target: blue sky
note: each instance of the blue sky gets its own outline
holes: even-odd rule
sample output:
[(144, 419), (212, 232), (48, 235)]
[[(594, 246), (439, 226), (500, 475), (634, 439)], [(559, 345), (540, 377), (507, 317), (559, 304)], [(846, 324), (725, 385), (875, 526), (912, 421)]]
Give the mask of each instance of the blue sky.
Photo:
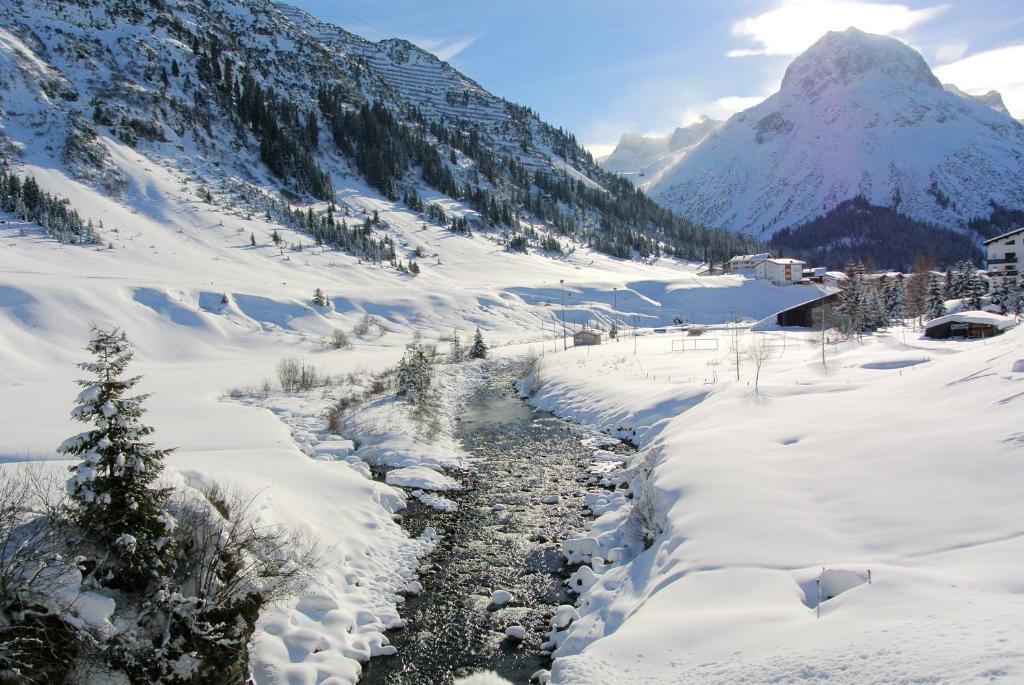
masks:
[(1013, 116), (1024, 117), (1024, 14), (1020, 0), (964, 0), (949, 2), (869, 2), (857, 0), (618, 0), (431, 0), (290, 0), (315, 15), (371, 39), (404, 37), (445, 59), (493, 93), (532, 107), (547, 121), (566, 128), (597, 153), (608, 152), (623, 131), (662, 134), (703, 114), (722, 117), (751, 105), (776, 90), (788, 62), (827, 30), (857, 26), (863, 30), (897, 36), (918, 49), (943, 81), (951, 81), (969, 92), (1001, 91)]

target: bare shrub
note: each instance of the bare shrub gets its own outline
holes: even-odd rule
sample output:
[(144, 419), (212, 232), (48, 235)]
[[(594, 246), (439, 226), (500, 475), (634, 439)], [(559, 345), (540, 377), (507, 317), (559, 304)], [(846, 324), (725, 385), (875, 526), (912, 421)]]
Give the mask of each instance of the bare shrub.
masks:
[(177, 523), (173, 535), (174, 558), (169, 566), (166, 591), (145, 606), (139, 623), (176, 637), (173, 641), (152, 642), (127, 636), (114, 642), (113, 653), (131, 676), (150, 682), (163, 681), (186, 665), (193, 682), (243, 682), (246, 674), (246, 645), (263, 606), (302, 591), (312, 581), (322, 558), (315, 542), (294, 530), (261, 522), (255, 496), (236, 489), (210, 487), (201, 496), (182, 490), (170, 504)]
[(347, 334), (342, 329), (334, 329), (326, 342), (333, 350), (352, 349), (352, 344)]
[(363, 337), (369, 336), (374, 331), (378, 337), (383, 336), (388, 330), (386, 326), (376, 317), (369, 314), (364, 314), (364, 316), (357, 322), (353, 328), (353, 333), (358, 336)]
[(754, 395), (759, 394), (759, 379), (763, 368), (770, 358), (772, 353), (772, 348), (770, 339), (766, 336), (762, 335), (758, 335), (749, 341), (746, 355), (753, 365), (755, 370), (754, 387)]
[(345, 415), (352, 409), (358, 406), (364, 400), (361, 394), (349, 394), (336, 398), (334, 402), (325, 409), (323, 415), (326, 427), (330, 431), (335, 432), (339, 430), (341, 426), (341, 421)]
[(330, 376), (319, 371), (314, 367), (301, 360), (294, 358), (284, 358), (277, 364), (277, 374), (280, 387), (286, 392), (308, 391), (320, 387), (324, 387), (331, 384)]
[(15, 471), (0, 470), (0, 682), (37, 683), (65, 682), (75, 661), (82, 659), (86, 653), (95, 653), (97, 641), (80, 623), (75, 623), (73, 609), (79, 593), (80, 571), (69, 559), (75, 558), (71, 551), (81, 546), (80, 534), (68, 515), (64, 491), (54, 476), (28, 466)]
[(543, 385), (543, 376), (542, 359), (539, 354), (531, 350), (527, 354), (524, 359), (524, 370), (521, 378), (522, 382), (520, 387), (528, 396), (533, 397), (540, 390)]

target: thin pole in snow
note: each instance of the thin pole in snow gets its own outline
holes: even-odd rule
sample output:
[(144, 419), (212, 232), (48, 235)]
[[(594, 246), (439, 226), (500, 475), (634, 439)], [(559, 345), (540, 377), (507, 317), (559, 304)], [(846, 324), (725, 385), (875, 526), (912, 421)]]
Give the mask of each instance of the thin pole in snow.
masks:
[(820, 577), (816, 579), (816, 618), (820, 619), (821, 592)]

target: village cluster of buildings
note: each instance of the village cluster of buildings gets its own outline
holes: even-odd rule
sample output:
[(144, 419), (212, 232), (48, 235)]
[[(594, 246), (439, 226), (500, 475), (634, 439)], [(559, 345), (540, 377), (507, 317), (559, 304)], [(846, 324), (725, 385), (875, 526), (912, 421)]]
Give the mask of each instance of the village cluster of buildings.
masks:
[(830, 272), (824, 267), (810, 267), (803, 261), (791, 258), (773, 257), (769, 252), (759, 254), (734, 256), (723, 265), (725, 273), (742, 274), (769, 281), (774, 284), (783, 286), (815, 283), (838, 288), (839, 282), (846, 276), (841, 272)]

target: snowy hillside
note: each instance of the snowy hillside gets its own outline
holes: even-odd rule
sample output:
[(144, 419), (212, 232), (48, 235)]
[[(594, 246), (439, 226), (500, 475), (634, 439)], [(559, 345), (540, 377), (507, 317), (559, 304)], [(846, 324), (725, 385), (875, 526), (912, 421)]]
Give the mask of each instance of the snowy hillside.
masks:
[(779, 91), (757, 106), (739, 113), (667, 171), (650, 187), (650, 194), (661, 203), (699, 222), (767, 236), (783, 228), (791, 228), (826, 213), (840, 203), (860, 195), (874, 206), (895, 208), (909, 218), (949, 228), (966, 229), (968, 220), (989, 217), (994, 204), (1011, 209), (1024, 209), (1024, 128), (993, 104), (945, 91), (920, 55), (896, 39), (868, 34), (852, 29), (827, 34), (789, 65)]
[(641, 188), (647, 188), (656, 183), (665, 170), (672, 167), (688, 152), (705, 139), (708, 135), (719, 127), (723, 122), (707, 118), (702, 116), (698, 121), (688, 126), (676, 128), (671, 134), (664, 136), (644, 136), (633, 133), (625, 133), (611, 154), (601, 161), (601, 166), (605, 169), (627, 177)]

